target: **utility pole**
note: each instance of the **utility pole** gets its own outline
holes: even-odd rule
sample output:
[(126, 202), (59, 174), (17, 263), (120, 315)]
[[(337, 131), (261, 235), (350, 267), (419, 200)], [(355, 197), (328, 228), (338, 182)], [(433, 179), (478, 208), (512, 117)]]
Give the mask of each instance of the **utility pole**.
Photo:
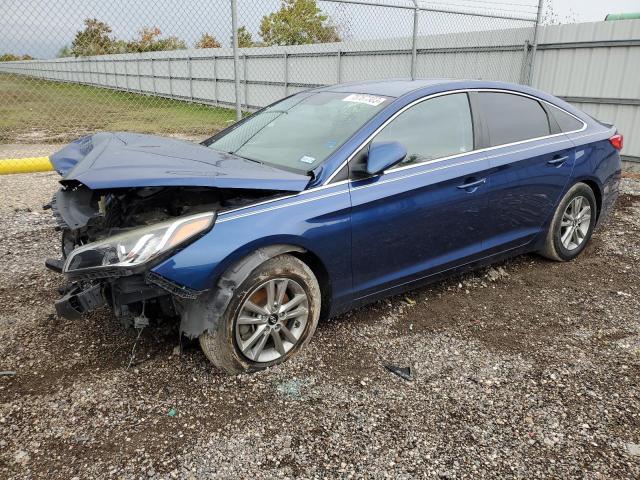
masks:
[(534, 67), (539, 31), (541, 20), (543, 8), (543, 0), (539, 0), (538, 5), (536, 21), (534, 31), (533, 41), (531, 55), (530, 64), (528, 72), (527, 85), (531, 86), (532, 84)]
[(231, 0), (232, 28), (232, 37), (233, 57), (234, 73), (235, 99), (236, 121), (239, 121), (242, 117), (240, 99), (240, 89), (239, 66), (237, 27), (237, 0)]
[(411, 80), (414, 80), (416, 75), (417, 49), (417, 38), (418, 22), (419, 8), (418, 1), (414, 0), (414, 15), (413, 22), (412, 45), (411, 70)]

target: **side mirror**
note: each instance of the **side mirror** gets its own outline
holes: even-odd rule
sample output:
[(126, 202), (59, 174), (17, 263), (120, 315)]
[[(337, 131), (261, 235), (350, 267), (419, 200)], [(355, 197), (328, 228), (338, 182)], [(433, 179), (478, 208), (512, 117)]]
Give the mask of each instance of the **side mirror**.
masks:
[(400, 162), (406, 157), (407, 153), (406, 149), (398, 142), (378, 142), (370, 144), (366, 166), (366, 170), (368, 174), (373, 175), (380, 173), (387, 169), (392, 167)]

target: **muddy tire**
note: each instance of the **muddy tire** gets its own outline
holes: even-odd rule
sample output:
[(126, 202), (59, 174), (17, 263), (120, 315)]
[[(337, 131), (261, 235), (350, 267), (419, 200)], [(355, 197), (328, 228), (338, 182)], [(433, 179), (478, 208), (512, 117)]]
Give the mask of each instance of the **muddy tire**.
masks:
[(559, 203), (546, 235), (544, 247), (539, 254), (556, 261), (569, 261), (575, 258), (583, 251), (592, 235), (597, 216), (597, 203), (592, 189), (584, 183), (577, 183), (566, 193)]
[(285, 254), (273, 258), (258, 266), (236, 290), (225, 312), (213, 331), (204, 332), (199, 338), (200, 345), (207, 358), (219, 369), (229, 374), (256, 371), (284, 362), (303, 348), (309, 341), (316, 329), (321, 309), (321, 292), (316, 277), (306, 264), (294, 256)]

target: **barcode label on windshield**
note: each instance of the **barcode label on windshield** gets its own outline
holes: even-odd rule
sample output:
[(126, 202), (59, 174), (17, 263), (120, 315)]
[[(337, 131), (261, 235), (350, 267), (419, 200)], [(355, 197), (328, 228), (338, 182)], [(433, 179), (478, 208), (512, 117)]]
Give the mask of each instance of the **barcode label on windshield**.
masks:
[(377, 106), (384, 102), (386, 99), (383, 97), (365, 94), (351, 94), (344, 98), (343, 97), (343, 101), (367, 104), (373, 106)]

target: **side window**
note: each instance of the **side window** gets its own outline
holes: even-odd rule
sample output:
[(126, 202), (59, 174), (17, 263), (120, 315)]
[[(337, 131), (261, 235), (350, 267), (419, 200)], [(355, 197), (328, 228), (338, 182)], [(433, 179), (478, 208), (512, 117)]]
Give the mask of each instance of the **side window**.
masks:
[(560, 109), (551, 105), (549, 109), (557, 122), (562, 132), (569, 132), (581, 129), (584, 123)]
[(402, 144), (407, 150), (407, 157), (398, 166), (422, 162), (456, 154), (467, 152), (473, 150), (473, 131), (471, 115), (468, 98), (465, 93), (459, 93), (440, 96), (422, 102), (410, 108), (398, 116), (374, 137), (373, 142), (396, 141)]
[(546, 113), (538, 101), (519, 95), (505, 93), (485, 92), (480, 92), (478, 98), (479, 105), (482, 110), (484, 122), (486, 124), (491, 147), (549, 135), (550, 131), (549, 121)]

